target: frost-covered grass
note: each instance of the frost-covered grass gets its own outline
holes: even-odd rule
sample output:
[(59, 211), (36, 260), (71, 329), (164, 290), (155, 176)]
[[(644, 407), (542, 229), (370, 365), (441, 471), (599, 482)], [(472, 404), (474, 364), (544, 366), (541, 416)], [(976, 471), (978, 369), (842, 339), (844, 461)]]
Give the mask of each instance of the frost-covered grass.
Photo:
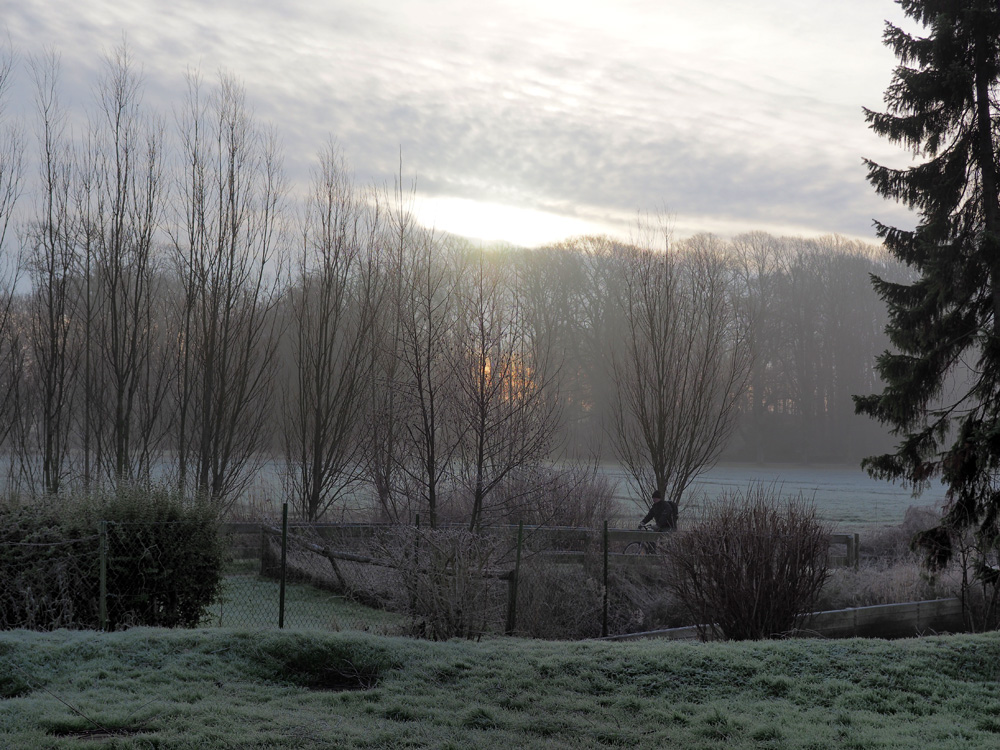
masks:
[[(286, 585), (284, 627), (291, 629), (337, 630), (362, 630), (385, 634), (397, 634), (403, 632), (409, 621), (406, 615), (366, 607), (351, 601), (342, 596), (319, 589), (307, 584), (289, 583)], [(225, 576), (221, 596), (209, 609), (202, 622), (206, 626), (218, 626), (232, 628), (277, 628), (279, 615), (279, 582), (249, 573)]]
[[(119, 634), (0, 632), (0, 748), (326, 748), (531, 748), (611, 747), (762, 748), (995, 748), (1000, 742), (1000, 635), (956, 636), (903, 641), (792, 641), (743, 644), (629, 643), (588, 642), (564, 644), (513, 639), (435, 643), (357, 633), (136, 629)], [(72, 733), (98, 728), (107, 730), (142, 729), (145, 733), (84, 742)]]

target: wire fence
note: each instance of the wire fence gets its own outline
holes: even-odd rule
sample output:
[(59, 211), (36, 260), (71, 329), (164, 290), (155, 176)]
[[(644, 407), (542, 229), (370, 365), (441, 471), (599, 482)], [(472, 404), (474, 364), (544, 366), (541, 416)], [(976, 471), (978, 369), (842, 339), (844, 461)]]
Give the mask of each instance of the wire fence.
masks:
[[(276, 628), (362, 631), (442, 638), (503, 634), (572, 639), (620, 634), (679, 624), (664, 598), (664, 565), (654, 532), (540, 527), (497, 527), (474, 533), (462, 528), (423, 528), (418, 526), (289, 523), (286, 518), (227, 524), (209, 529), (180, 522), (144, 523), (101, 522), (97, 532), (70, 539), (39, 538), (28, 541), (0, 541), (0, 628), (91, 628), (111, 630), (138, 625), (256, 629)], [(831, 562), (857, 564), (857, 536), (831, 537)]]

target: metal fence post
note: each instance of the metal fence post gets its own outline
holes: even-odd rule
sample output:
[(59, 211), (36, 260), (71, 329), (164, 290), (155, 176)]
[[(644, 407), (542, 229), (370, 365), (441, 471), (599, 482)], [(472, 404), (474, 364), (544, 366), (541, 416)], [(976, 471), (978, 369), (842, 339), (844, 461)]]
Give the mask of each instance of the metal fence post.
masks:
[(859, 533), (854, 533), (854, 543), (853, 547), (854, 555), (854, 560), (853, 562), (855, 570), (859, 569), (860, 553), (860, 538)]
[(107, 605), (107, 523), (104, 519), (99, 522), (99, 625), (101, 631), (106, 631), (108, 618)]
[[(417, 577), (416, 580), (419, 580), (419, 551), (420, 529), (420, 513), (415, 514), (415, 526), (413, 546), (413, 569)], [(410, 600), (410, 614), (415, 622), (417, 607), (417, 595), (418, 585), (413, 585)]]
[(279, 588), (279, 607), (278, 626), (280, 630), (284, 625), (285, 603), (286, 565), (287, 543), (288, 507), (285, 501), (282, 507), (282, 523), (281, 550)]
[(517, 591), (523, 539), (523, 520), (518, 525), (515, 566), (509, 577), (508, 584), (508, 606), (506, 630), (506, 635), (513, 635), (516, 628)]
[(269, 538), (264, 523), (260, 523), (260, 538), (259, 542), (260, 556), (260, 567), (259, 574), (263, 577), (267, 576), (269, 572), (266, 560), (268, 556), (267, 552), (269, 548)]
[(608, 636), (608, 604), (609, 600), (608, 591), (608, 584), (609, 576), (608, 572), (609, 556), (609, 545), (608, 522), (605, 519), (603, 529), (603, 584), (602, 629), (602, 637)]

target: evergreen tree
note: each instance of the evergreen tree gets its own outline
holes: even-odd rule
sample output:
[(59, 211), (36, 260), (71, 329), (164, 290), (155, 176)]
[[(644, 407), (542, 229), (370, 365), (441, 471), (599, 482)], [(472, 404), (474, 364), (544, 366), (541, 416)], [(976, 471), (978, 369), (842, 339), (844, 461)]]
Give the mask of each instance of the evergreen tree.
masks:
[[(883, 352), (875, 365), (885, 385), (881, 394), (855, 397), (856, 410), (889, 425), (900, 440), (894, 453), (866, 458), (863, 465), (873, 477), (904, 481), (919, 490), (937, 477), (948, 487), (944, 525), (928, 538), (946, 542), (948, 529), (975, 529), (995, 537), (1000, 504), (1000, 339), (1000, 213), (997, 166), (998, 131), (996, 99), (1000, 65), (1000, 9), (996, 0), (896, 0), (906, 14), (922, 26), (927, 36), (916, 36), (888, 23), (883, 38), (901, 61), (885, 94), (886, 112), (865, 111), (874, 132), (910, 149), (920, 163), (898, 170), (868, 162), (868, 180), (882, 196), (903, 202), (920, 215), (914, 231), (875, 224), (887, 248), (913, 271), (913, 283), (892, 283), (873, 276), (874, 285), (889, 309), (888, 335), (896, 352)], [(951, 550), (946, 544), (937, 548), (938, 562), (948, 559)]]

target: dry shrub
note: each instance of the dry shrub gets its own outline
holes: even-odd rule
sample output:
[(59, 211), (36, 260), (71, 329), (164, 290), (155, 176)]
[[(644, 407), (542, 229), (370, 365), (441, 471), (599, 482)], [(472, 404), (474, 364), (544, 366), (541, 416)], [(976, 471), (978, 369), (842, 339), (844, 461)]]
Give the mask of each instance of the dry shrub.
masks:
[(507, 499), (506, 504), (512, 511), (508, 517), (511, 523), (523, 522), (527, 524), (579, 528), (597, 528), (615, 515), (614, 485), (607, 477), (596, 472), (590, 467), (572, 467), (557, 469), (541, 469), (511, 477), (504, 487), (504, 495)]
[(929, 530), (940, 523), (941, 515), (939, 510), (930, 506), (910, 506), (905, 513), (903, 522), (896, 526), (883, 527), (862, 538), (861, 551), (862, 557), (871, 560), (890, 561), (918, 559), (912, 551), (913, 538), (919, 533)]
[(458, 528), (438, 529), (407, 527), (394, 527), (373, 540), (374, 555), (391, 566), (398, 582), (396, 593), (388, 608), (409, 612), (414, 620), (415, 633), (437, 640), (478, 637), (488, 632), (499, 632), (503, 627), (508, 583), (500, 577), (513, 567), (513, 546), (509, 535), (477, 533)]
[[(558, 558), (539, 554), (527, 554), (522, 563), (518, 589), (517, 616), (517, 635), (553, 639), (575, 639), (599, 637), (602, 633), (603, 617), (603, 560), (600, 547), (596, 542), (588, 548), (584, 565), (558, 562)], [(645, 558), (642, 565), (634, 566), (615, 564), (609, 569), (608, 592), (608, 633), (612, 635), (675, 627), (690, 624), (683, 610), (665, 587), (664, 568), (656, 559)]]
[[(522, 522), (527, 525), (540, 525), (581, 528), (597, 528), (616, 514), (613, 482), (590, 466), (572, 466), (568, 467), (527, 467), (510, 474), (490, 492), (486, 499), (481, 518), (481, 526), (512, 525)], [(467, 524), (472, 515), (472, 493), (459, 485), (454, 485), (440, 490), (436, 515), (439, 526)]]
[(573, 639), (597, 637), (601, 635), (603, 594), (602, 580), (577, 564), (555, 565), (540, 556), (530, 556), (522, 561), (518, 585), (516, 633), (521, 636), (552, 639)]
[(715, 635), (734, 640), (759, 639), (779, 636), (792, 630), (798, 615), (812, 611), (827, 577), (828, 530), (818, 519), (814, 508), (801, 498), (782, 500), (773, 485), (754, 484), (745, 491), (725, 494), (705, 512), (703, 518), (688, 530), (669, 535), (664, 546), (667, 557), (667, 587), (688, 610), (697, 622)]
[(951, 580), (950, 588), (961, 599), (966, 628), (974, 632), (983, 632), (997, 629), (1000, 625), (1000, 533), (995, 527), (991, 533), (970, 530), (958, 531), (951, 529), (946, 530), (949, 536), (952, 555), (949, 565), (943, 568), (935, 567), (931, 569), (933, 574), (938, 577), (950, 574)]
[(927, 576), (921, 568), (918, 556), (906, 550), (901, 557), (894, 560), (883, 558), (868, 560), (861, 563), (857, 569), (841, 568), (832, 571), (816, 605), (818, 610), (831, 610), (924, 600), (938, 598), (941, 587), (937, 580)]
[(899, 525), (883, 527), (861, 538), (860, 563), (857, 568), (841, 568), (832, 571), (816, 606), (821, 611), (915, 601), (937, 598), (944, 590), (940, 576), (929, 576), (922, 567), (920, 555), (911, 548), (915, 535), (936, 525), (940, 519), (939, 511), (931, 507), (911, 506), (906, 511), (903, 522)]
[(846, 607), (920, 600), (951, 596), (961, 598), (966, 625), (972, 631), (993, 630), (1000, 624), (1000, 536), (956, 530), (942, 523), (942, 513), (939, 508), (928, 506), (910, 506), (901, 525), (881, 529), (863, 542), (862, 550), (863, 563), (857, 571), (838, 571), (823, 598), (830, 606)]

